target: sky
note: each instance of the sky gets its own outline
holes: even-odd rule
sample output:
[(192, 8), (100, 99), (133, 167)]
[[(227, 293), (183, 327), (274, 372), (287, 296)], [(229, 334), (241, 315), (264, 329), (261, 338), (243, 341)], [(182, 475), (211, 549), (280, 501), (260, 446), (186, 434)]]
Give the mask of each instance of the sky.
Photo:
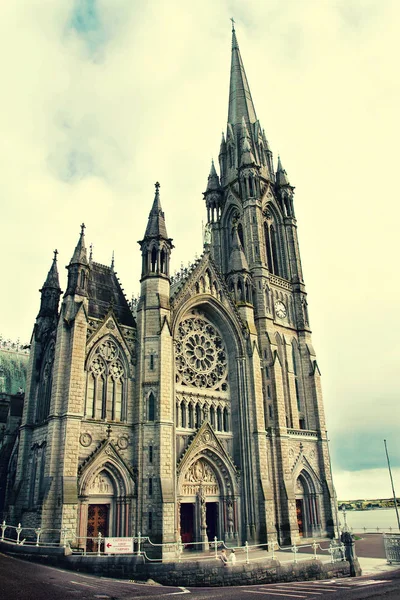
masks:
[(173, 271), (202, 253), (202, 222), (206, 217), (203, 197), (212, 158), (217, 161), (222, 130), (226, 131), (231, 44), (231, 16), (235, 19), (237, 36), (258, 117), (270, 143), (276, 165), (278, 152), (292, 185), (296, 186), (295, 207), (313, 339), (321, 372), (335, 486), (340, 499), (392, 496), (383, 442), (387, 438), (395, 485), (400, 496), (399, 375), (400, 338), (399, 333), (398, 225), (400, 213), (395, 177), (398, 167), (400, 85), (398, 73), (400, 4), (397, 0), (218, 0), (147, 0), (28, 0), (0, 3), (0, 47), (2, 59), (2, 82), (0, 98), (0, 165), (2, 287), (0, 335), (28, 343), (40, 301), (40, 290), (57, 247), (61, 287), (65, 290), (67, 266), (77, 241), (82, 221), (86, 224), (86, 241), (93, 244), (93, 259), (107, 265), (115, 251), (115, 265), (127, 296), (138, 295), (141, 259), (138, 242), (143, 236), (154, 195), (154, 183), (158, 180), (168, 233), (174, 239)]

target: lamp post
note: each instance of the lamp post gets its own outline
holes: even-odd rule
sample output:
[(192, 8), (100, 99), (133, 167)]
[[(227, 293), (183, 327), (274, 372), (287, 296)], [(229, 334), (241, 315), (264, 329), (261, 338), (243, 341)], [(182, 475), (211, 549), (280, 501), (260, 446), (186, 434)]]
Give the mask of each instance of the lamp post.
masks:
[(343, 515), (343, 519), (344, 523), (343, 528), (343, 532), (348, 531), (347, 521), (346, 516), (346, 509), (345, 504), (342, 504), (341, 508)]
[(391, 479), (392, 491), (393, 491), (394, 503), (397, 519), (399, 529), (400, 531), (400, 521), (398, 509), (397, 505), (397, 501), (395, 493), (394, 485), (392, 476), (390, 463), (389, 456), (387, 448), (387, 443), (385, 438), (384, 442), (387, 459), (390, 478)]

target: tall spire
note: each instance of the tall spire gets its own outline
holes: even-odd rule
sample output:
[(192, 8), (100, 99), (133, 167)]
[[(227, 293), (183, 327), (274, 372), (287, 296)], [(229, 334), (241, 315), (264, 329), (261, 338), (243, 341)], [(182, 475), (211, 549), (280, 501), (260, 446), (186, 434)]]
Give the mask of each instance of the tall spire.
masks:
[(233, 21), (232, 32), (232, 51), (231, 62), (230, 85), (229, 99), (228, 122), (233, 125), (241, 124), (242, 117), (245, 117), (246, 121), (253, 124), (257, 121), (256, 113), (252, 99), (237, 40)]
[(166, 228), (164, 212), (162, 210), (160, 199), (160, 195), (159, 191), (160, 185), (157, 181), (155, 187), (155, 195), (153, 205), (149, 215), (148, 222), (145, 234), (145, 238), (160, 238), (169, 239)]

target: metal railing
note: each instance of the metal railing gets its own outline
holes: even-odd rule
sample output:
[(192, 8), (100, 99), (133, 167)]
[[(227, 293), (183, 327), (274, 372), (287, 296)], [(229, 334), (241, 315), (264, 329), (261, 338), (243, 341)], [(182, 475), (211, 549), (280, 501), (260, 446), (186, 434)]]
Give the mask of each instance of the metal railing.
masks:
[[(223, 540), (219, 540), (215, 536), (213, 541), (208, 541), (208, 550), (204, 551), (204, 542), (197, 542), (183, 543), (181, 539), (175, 542), (159, 543), (152, 542), (149, 536), (142, 536), (139, 531), (138, 535), (125, 538), (132, 541), (132, 552), (117, 553), (122, 555), (141, 556), (149, 562), (162, 562), (163, 558), (152, 557), (153, 549), (164, 550), (163, 554), (168, 553), (169, 560), (185, 561), (220, 560), (220, 550), (234, 550), (237, 562), (248, 563), (262, 559), (276, 560), (278, 555), (280, 562), (289, 562), (298, 563), (305, 551), (304, 560), (309, 560), (311, 556), (315, 560), (324, 556), (332, 563), (345, 559), (344, 544), (332, 540), (326, 547), (315, 541), (307, 544), (294, 544), (286, 546), (281, 546), (275, 541), (263, 544), (250, 544), (246, 541), (243, 546), (227, 546)], [(72, 553), (84, 556), (112, 556), (116, 553), (109, 552), (105, 546), (107, 538), (99, 532), (97, 536), (78, 536), (72, 531), (65, 528), (61, 529), (47, 529), (23, 527), (20, 523), (16, 526), (10, 525), (3, 521), (0, 526), (1, 533), (0, 540), (10, 544), (48, 548), (62, 547)], [(286, 554), (290, 557), (287, 561), (283, 559)]]

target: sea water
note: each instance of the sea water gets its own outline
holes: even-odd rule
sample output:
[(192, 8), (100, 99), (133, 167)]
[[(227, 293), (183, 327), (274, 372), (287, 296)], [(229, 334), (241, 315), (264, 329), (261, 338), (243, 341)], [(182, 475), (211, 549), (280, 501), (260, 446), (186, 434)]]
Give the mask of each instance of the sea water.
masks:
[[(389, 532), (391, 527), (393, 532), (399, 532), (399, 528), (396, 515), (396, 512), (394, 508), (381, 508), (383, 509), (361, 510), (346, 510), (346, 517), (347, 525), (355, 532), (360, 532), (364, 531), (364, 528), (369, 532), (377, 531), (382, 532), (387, 531)], [(344, 523), (343, 512), (338, 509), (338, 516), (341, 526)], [(400, 515), (400, 506), (398, 509)]]

